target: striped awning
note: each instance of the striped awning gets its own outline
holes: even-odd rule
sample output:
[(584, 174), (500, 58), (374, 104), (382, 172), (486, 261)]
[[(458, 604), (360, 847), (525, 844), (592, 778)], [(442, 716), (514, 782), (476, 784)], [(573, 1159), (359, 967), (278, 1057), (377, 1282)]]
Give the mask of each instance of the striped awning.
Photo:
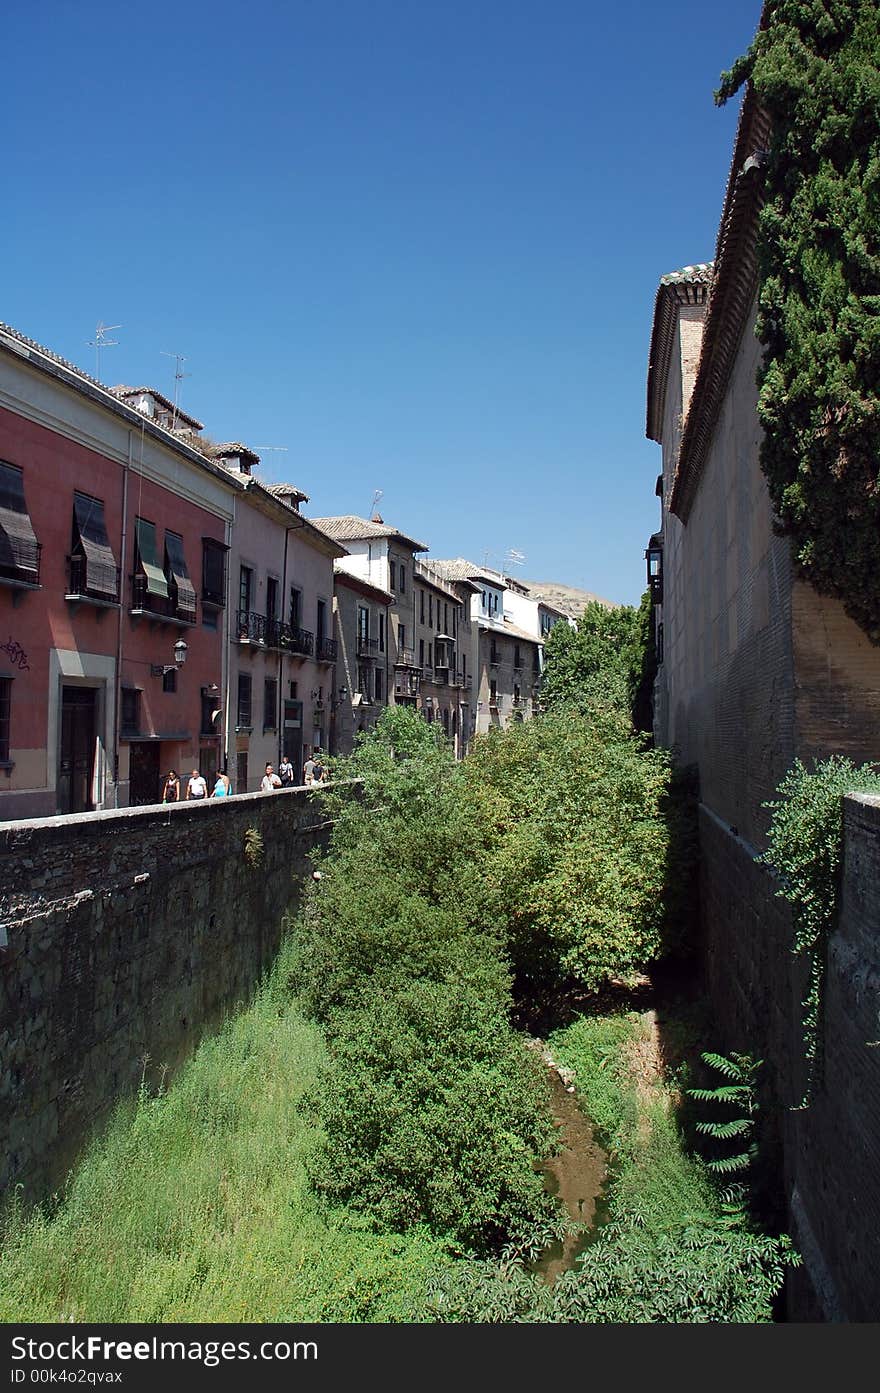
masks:
[(19, 467), (0, 461), (0, 569), (20, 574), (23, 579), (31, 578), (36, 581), (39, 571), (39, 547), (28, 512), (24, 493), (23, 472)]
[(167, 567), (171, 574), (177, 593), (177, 609), (194, 620), (196, 615), (196, 597), (194, 588), (189, 577), (183, 549), (183, 540), (179, 535), (166, 531), (165, 536), (165, 545), (167, 561)]
[(85, 588), (88, 592), (99, 594), (109, 599), (116, 599), (118, 594), (116, 561), (107, 536), (103, 502), (83, 494), (74, 493), (74, 526), (86, 565)]
[(167, 579), (159, 561), (154, 524), (139, 518), (136, 521), (136, 534), (139, 566), (145, 577), (149, 594), (167, 599), (169, 594)]

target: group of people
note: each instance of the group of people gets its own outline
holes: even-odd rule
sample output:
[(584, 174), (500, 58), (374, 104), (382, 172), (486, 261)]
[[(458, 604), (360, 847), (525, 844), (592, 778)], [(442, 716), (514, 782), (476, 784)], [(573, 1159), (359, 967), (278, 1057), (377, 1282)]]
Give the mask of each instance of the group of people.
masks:
[[(194, 768), (187, 782), (184, 799), (198, 801), (208, 797), (207, 781), (197, 768)], [(161, 802), (166, 803), (180, 801), (181, 780), (175, 770), (171, 769), (165, 779)], [(225, 773), (218, 773), (211, 797), (225, 797), (231, 793), (231, 781)]]
[[(276, 773), (272, 764), (267, 762), (261, 785), (261, 792), (271, 792), (279, 788), (293, 786), (295, 780), (294, 769), (289, 757), (285, 753)], [(321, 760), (321, 751), (317, 749), (305, 762), (303, 769), (303, 784), (308, 785), (325, 782), (328, 774)], [(198, 769), (194, 768), (187, 782), (184, 799), (197, 801), (208, 797), (207, 781)], [(161, 802), (167, 803), (181, 800), (181, 778), (172, 768), (164, 780)], [(231, 781), (225, 773), (218, 773), (211, 797), (225, 797), (231, 794)]]

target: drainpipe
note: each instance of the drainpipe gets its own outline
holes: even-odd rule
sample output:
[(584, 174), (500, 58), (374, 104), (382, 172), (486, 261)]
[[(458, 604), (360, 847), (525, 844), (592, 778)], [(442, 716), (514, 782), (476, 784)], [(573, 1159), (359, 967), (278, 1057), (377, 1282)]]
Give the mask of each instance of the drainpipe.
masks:
[(127, 538), (127, 515), (129, 474), (133, 459), (133, 442), (132, 431), (128, 430), (128, 452), (123, 464), (123, 489), (120, 552), (120, 601), (118, 616), (116, 664), (113, 722), (114, 800), (114, 807), (119, 808), (120, 715), (121, 705), (121, 672), (123, 648), (123, 617), (125, 605), (125, 589)]

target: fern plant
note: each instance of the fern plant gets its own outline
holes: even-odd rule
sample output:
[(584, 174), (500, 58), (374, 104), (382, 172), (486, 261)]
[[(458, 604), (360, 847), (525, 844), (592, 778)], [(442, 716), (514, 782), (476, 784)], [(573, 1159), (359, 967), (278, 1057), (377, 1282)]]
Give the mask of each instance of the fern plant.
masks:
[[(704, 1062), (723, 1076), (728, 1081), (713, 1088), (691, 1088), (687, 1094), (696, 1100), (727, 1110), (735, 1110), (735, 1114), (719, 1120), (707, 1119), (696, 1123), (696, 1130), (723, 1144), (733, 1143), (729, 1151), (706, 1162), (708, 1170), (722, 1176), (734, 1175), (749, 1170), (758, 1155), (754, 1132), (758, 1107), (756, 1093), (757, 1075), (763, 1061), (735, 1052), (729, 1058), (713, 1052), (702, 1052)], [(722, 1193), (722, 1198), (728, 1206), (740, 1207), (745, 1197), (745, 1186), (735, 1183)]]

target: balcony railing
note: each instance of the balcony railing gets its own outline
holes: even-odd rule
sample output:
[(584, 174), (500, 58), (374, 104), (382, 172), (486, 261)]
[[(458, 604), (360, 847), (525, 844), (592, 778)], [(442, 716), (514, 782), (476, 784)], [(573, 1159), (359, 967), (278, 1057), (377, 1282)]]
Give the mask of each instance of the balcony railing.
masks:
[(286, 651), (293, 654), (307, 657), (312, 655), (314, 651), (314, 637), (312, 633), (299, 627), (283, 623), (280, 646)]
[(148, 591), (147, 584), (147, 577), (139, 572), (131, 577), (131, 610), (135, 613), (141, 612), (150, 616), (162, 618), (173, 623), (194, 626), (197, 621), (195, 611), (178, 605), (174, 587), (169, 583), (169, 597), (159, 596)]
[(30, 586), (37, 588), (40, 584), (40, 568), (42, 544), (32, 542), (28, 539), (15, 537), (14, 541), (12, 561), (0, 564), (0, 583), (26, 588)]
[(110, 604), (119, 604), (120, 574), (119, 567), (115, 573), (115, 587), (113, 593), (93, 589), (89, 587), (88, 582), (87, 563), (85, 557), (68, 557), (68, 596)]
[(358, 657), (376, 658), (378, 655), (378, 639), (365, 636), (359, 634), (357, 640), (357, 653)]
[(236, 616), (236, 634), (238, 643), (253, 643), (266, 645), (267, 639), (267, 620), (265, 615), (244, 610), (238, 610)]
[(406, 671), (397, 673), (394, 690), (396, 698), (413, 699), (419, 695), (420, 687), (420, 677), (416, 671)]
[(489, 659), (490, 665), (498, 665), (499, 661), (499, 653), (497, 649), (493, 647), (490, 651), (490, 655)]
[(337, 655), (338, 645), (337, 640), (326, 637), (319, 637), (316, 646), (316, 658), (318, 662), (334, 663), (337, 659)]
[(414, 650), (407, 648), (400, 648), (395, 661), (395, 667), (412, 669), (421, 672), (421, 665), (416, 662)]

